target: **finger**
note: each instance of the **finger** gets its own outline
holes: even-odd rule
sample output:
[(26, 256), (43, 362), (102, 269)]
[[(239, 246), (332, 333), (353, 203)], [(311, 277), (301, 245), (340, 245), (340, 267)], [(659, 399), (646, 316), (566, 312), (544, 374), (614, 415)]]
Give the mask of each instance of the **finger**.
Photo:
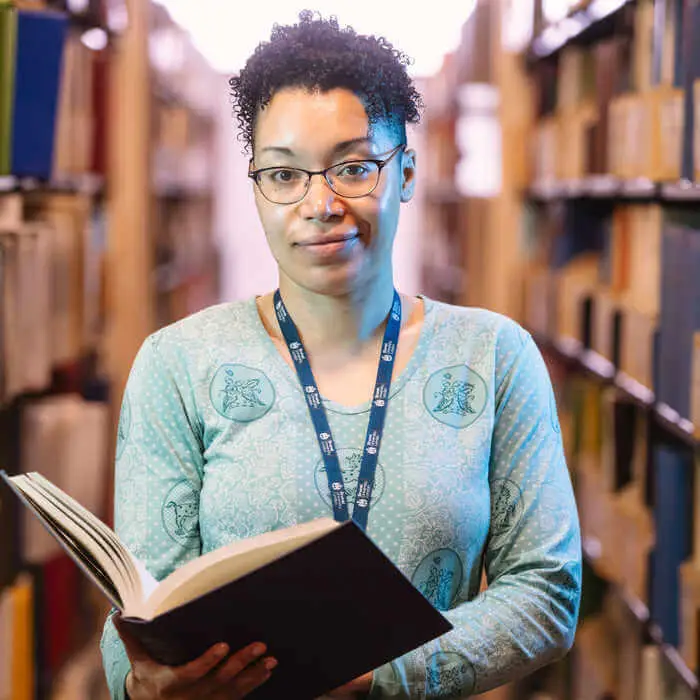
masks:
[(205, 676), (213, 669), (228, 655), (229, 651), (228, 645), (224, 643), (220, 643), (213, 646), (198, 658), (182, 666), (172, 669), (175, 681), (179, 684), (190, 684), (200, 679)]
[(277, 664), (277, 660), (271, 657), (267, 657), (248, 667), (232, 679), (228, 686), (230, 695), (226, 695), (227, 698), (234, 698), (238, 700), (245, 697), (269, 680)]
[(132, 666), (136, 662), (152, 661), (150, 657), (145, 650), (140, 642), (127, 628), (121, 616), (121, 612), (117, 612), (112, 618), (113, 624), (123, 643)]
[(266, 651), (266, 646), (259, 642), (250, 645), (231, 656), (216, 674), (216, 681), (223, 684), (227, 683), (244, 670), (248, 666), (258, 660)]

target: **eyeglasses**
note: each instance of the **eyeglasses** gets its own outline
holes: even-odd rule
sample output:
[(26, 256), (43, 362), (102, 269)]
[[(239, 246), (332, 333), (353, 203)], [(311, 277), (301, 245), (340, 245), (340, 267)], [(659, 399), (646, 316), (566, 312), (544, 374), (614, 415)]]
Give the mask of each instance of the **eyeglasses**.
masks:
[(263, 196), (272, 203), (281, 204), (292, 204), (300, 201), (307, 195), (312, 175), (322, 175), (333, 192), (342, 197), (349, 198), (359, 198), (371, 194), (378, 185), (382, 169), (401, 151), (405, 148), (407, 144), (400, 144), (391, 151), (387, 158), (344, 161), (323, 170), (311, 171), (298, 168), (282, 167), (272, 167), (249, 171), (248, 176), (254, 180)]

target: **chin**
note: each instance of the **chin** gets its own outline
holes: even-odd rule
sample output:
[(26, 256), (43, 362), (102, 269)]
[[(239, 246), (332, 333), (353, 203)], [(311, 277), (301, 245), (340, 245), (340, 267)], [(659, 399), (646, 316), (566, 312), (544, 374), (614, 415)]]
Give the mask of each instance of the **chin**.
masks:
[(299, 279), (299, 285), (317, 294), (326, 296), (339, 297), (346, 296), (352, 293), (366, 285), (366, 281), (358, 274), (356, 270), (351, 270), (347, 268), (339, 270), (333, 270), (328, 268), (313, 271), (315, 274), (307, 275)]

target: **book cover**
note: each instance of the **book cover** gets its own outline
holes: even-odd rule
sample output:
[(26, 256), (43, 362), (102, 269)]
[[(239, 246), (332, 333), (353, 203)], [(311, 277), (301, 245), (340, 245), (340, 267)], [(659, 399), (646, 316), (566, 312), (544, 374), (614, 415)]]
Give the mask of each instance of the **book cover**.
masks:
[(51, 177), (54, 151), (54, 137), (62, 54), (67, 25), (67, 19), (65, 15), (48, 11), (18, 11), (15, 85), (14, 89), (11, 173), (20, 176), (29, 176), (47, 180)]
[(414, 589), (394, 566), (388, 566), (383, 554), (376, 548), (367, 548), (365, 535), (354, 525), (348, 524), (337, 529), (310, 548), (302, 548), (267, 566), (254, 575), (240, 579), (201, 598), (192, 605), (177, 608), (148, 623), (134, 621), (126, 624), (153, 657), (163, 663), (178, 665), (198, 656), (218, 640), (225, 639), (235, 650), (259, 638), (268, 645), (269, 653), (280, 661), (271, 679), (250, 697), (255, 700), (276, 699), (293, 694), (295, 698), (314, 698), (448, 631), (448, 622), (438, 619), (432, 606), (418, 605)]

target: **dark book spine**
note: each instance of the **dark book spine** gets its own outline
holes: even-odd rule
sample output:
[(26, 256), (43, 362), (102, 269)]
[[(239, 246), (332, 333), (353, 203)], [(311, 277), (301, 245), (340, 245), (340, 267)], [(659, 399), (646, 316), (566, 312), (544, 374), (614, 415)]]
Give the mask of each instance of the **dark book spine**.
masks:
[(683, 15), (685, 19), (684, 23), (683, 48), (684, 57), (683, 76), (684, 98), (684, 116), (681, 178), (690, 181), (694, 181), (696, 168), (694, 151), (695, 131), (695, 93), (694, 86), (696, 81), (700, 76), (700, 2), (696, 0), (685, 0)]
[(18, 21), (15, 86), (13, 110), (13, 127), (11, 169), (12, 173), (19, 176), (28, 176), (47, 180), (51, 177), (53, 162), (55, 125), (58, 101), (58, 95), (63, 49), (68, 18), (58, 13), (19, 10)]
[(659, 625), (665, 642), (676, 647), (680, 642), (680, 581), (679, 566), (692, 554), (692, 538), (689, 525), (692, 521), (693, 505), (692, 500), (693, 488), (693, 475), (692, 460), (687, 452), (661, 444), (654, 449), (655, 504), (654, 511), (656, 527), (656, 539), (650, 574), (650, 611), (653, 621)]

